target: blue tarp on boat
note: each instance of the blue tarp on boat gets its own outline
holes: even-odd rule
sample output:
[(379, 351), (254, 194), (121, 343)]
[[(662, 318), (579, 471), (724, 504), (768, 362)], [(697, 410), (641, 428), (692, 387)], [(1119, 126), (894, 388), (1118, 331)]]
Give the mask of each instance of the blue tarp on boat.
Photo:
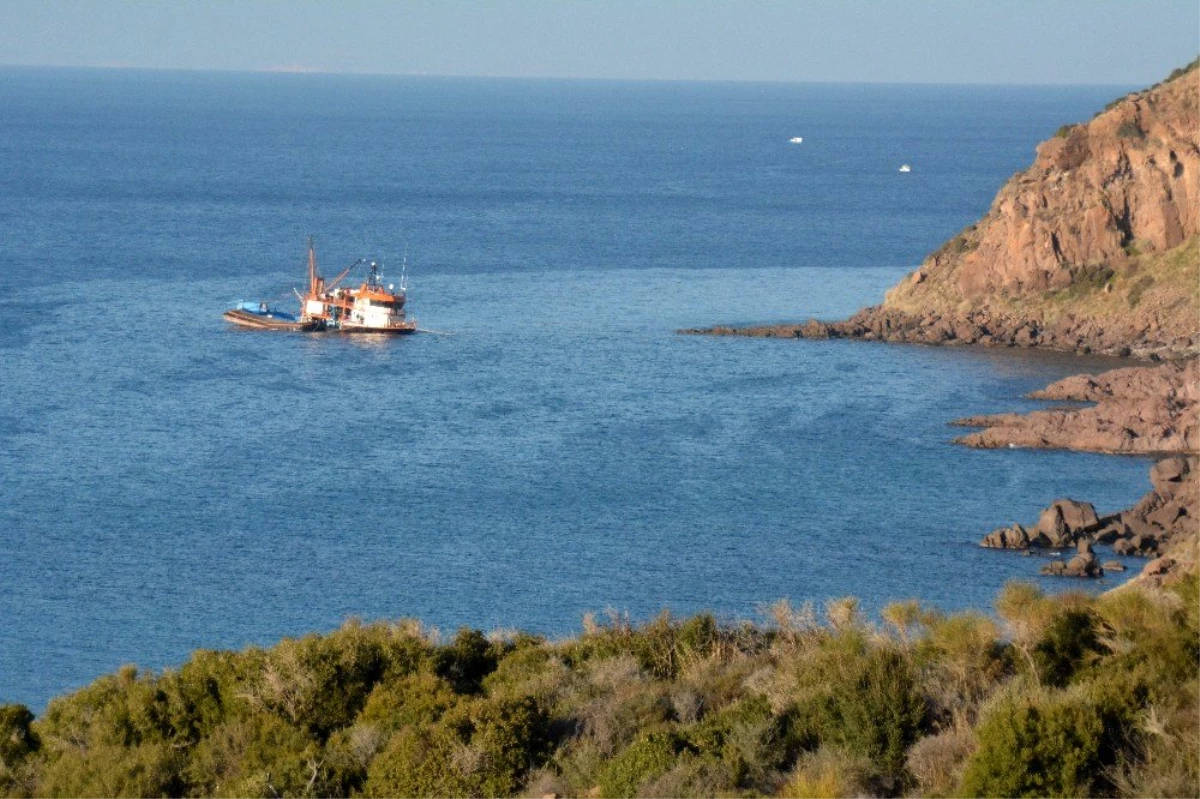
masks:
[(287, 312), (272, 308), (267, 303), (241, 302), (237, 304), (236, 309), (259, 316), (288, 321), (298, 321), (297, 317), (293, 314)]

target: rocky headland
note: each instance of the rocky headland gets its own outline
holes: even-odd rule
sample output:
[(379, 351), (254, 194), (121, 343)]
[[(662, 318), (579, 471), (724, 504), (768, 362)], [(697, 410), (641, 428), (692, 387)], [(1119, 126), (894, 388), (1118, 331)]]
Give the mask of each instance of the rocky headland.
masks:
[(1161, 584), (1197, 570), (1200, 551), (1200, 469), (1195, 456), (1200, 445), (1200, 163), (1200, 59), (1151, 88), (1119, 98), (1085, 124), (1066, 125), (1038, 147), (1034, 164), (1003, 185), (985, 216), (948, 241), (886, 294), (883, 304), (865, 308), (848, 319), (742, 327), (719, 326), (678, 331), (687, 334), (817, 339), (843, 338), (913, 344), (1025, 347), (1136, 358), (1142, 365), (1065, 378), (1030, 396), (1072, 404), (1027, 413), (970, 417), (953, 423), (982, 429), (955, 439), (968, 447), (1061, 449), (1164, 457), (1151, 470), (1153, 489), (1132, 508), (1101, 518), (1090, 504), (1064, 498), (1049, 506), (1032, 529), (1018, 524), (985, 535), (983, 546), (1032, 551), (1075, 550), (1073, 558), (1047, 563), (1044, 573), (1091, 578), (1105, 573), (1092, 545), (1112, 545), (1114, 552), (1153, 558), (1136, 582)]
[(682, 333), (797, 338), (850, 338), (906, 343), (1039, 347), (1065, 351), (1162, 358), (1186, 357), (1200, 351), (1200, 75), (1195, 62), (1157, 86), (1119, 99), (1086, 124), (1068, 125), (1038, 147), (1033, 166), (1011, 178), (1000, 190), (987, 214), (944, 244), (888, 293), (881, 305), (865, 308), (847, 320), (743, 327), (720, 326), (686, 330)]

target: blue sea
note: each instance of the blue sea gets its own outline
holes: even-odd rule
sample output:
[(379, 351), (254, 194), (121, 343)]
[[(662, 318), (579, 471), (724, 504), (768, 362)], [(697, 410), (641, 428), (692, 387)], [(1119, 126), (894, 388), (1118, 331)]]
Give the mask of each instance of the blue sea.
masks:
[[(158, 669), (181, 663), (193, 648), (240, 647), (337, 627), (344, 619), (418, 617), (443, 629), (516, 627), (558, 637), (578, 632), (582, 613), (612, 608), (635, 617), (711, 610), (724, 619), (760, 619), (763, 605), (857, 595), (871, 613), (890, 600), (914, 597), (943, 609), (986, 608), (1006, 580), (1035, 579), (1039, 560), (979, 549), (979, 537), (1069, 495), (1111, 511), (1134, 502), (1149, 486), (1146, 460), (1067, 453), (969, 450), (950, 443), (958, 416), (1037, 407), (1022, 395), (1066, 374), (1112, 367), (1108, 361), (1017, 351), (677, 336), (678, 327), (843, 317), (871, 303), (946, 239), (985, 212), (996, 190), (1061, 123), (1085, 120), (1128, 88), (659, 83), (4, 69), (0, 78), (0, 699), (36, 707), (127, 662)], [(304, 278), (305, 240), (311, 233), (326, 276), (364, 256), (384, 263), (385, 279), (397, 281), (407, 258), (411, 312), (429, 333), (388, 340), (233, 330), (220, 315), (238, 300), (288, 302)], [(1042, 580), (1048, 591), (1082, 587)]]

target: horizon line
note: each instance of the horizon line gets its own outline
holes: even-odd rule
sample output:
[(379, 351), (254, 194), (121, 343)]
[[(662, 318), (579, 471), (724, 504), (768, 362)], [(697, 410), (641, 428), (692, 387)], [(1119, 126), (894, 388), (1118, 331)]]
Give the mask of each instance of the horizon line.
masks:
[(391, 72), (368, 70), (337, 70), (301, 65), (280, 65), (256, 68), (188, 67), (145, 66), (122, 64), (73, 65), (59, 64), (0, 63), (0, 69), (85, 70), (120, 72), (204, 73), (294, 76), (373, 77), (461, 79), (649, 83), (702, 83), (863, 85), (982, 86), (1061, 87), (1122, 87), (1143, 85), (1138, 82), (1044, 82), (1032, 83), (991, 81), (857, 80), (758, 78), (651, 78), (580, 76), (439, 73), (435, 72)]

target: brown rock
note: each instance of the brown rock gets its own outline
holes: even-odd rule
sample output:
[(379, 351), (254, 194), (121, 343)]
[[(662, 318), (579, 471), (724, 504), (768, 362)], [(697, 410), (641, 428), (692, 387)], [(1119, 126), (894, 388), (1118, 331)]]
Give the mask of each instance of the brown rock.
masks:
[[(1153, 537), (1144, 535), (1136, 535), (1128, 541), (1132, 551), (1128, 554), (1141, 555), (1148, 555), (1157, 551), (1157, 539)], [(1117, 550), (1114, 545), (1114, 552)], [(1119, 554), (1125, 554), (1127, 553), (1116, 553)]]
[(1178, 485), (1190, 471), (1187, 459), (1182, 457), (1171, 457), (1157, 461), (1151, 470), (1151, 482), (1155, 489), (1160, 495), (1167, 496), (1173, 494)]
[(798, 332), (800, 337), (811, 339), (822, 339), (830, 337), (830, 329), (829, 325), (815, 320), (811, 320), (802, 326)]
[(1103, 570), (1100, 566), (1094, 554), (1089, 551), (1075, 556), (1065, 563), (1058, 560), (1048, 563), (1041, 569), (1041, 573), (1054, 576), (1078, 577), (1083, 578), (1095, 578), (1103, 575)]
[(1122, 572), (1126, 570), (1126, 568), (1121, 562), (1114, 560), (1103, 562), (1102, 567), (1105, 572)]
[(1092, 534), (1092, 540), (1098, 543), (1106, 544), (1110, 544), (1121, 538), (1127, 537), (1131, 534), (1128, 528), (1118, 515), (1102, 521), (1102, 527)]
[(1059, 548), (1070, 546), (1081, 536), (1099, 529), (1100, 523), (1093, 506), (1089, 503), (1083, 503), (1068, 499), (1056, 501), (1042, 513), (1036, 529), (1038, 533), (1045, 537), (1050, 547)]
[[(1198, 303), (1193, 292), (1180, 296), (1140, 280), (1130, 269), (1158, 254), (1180, 249), (1200, 235), (1200, 83), (1193, 71), (1144, 91), (1126, 96), (1093, 119), (1039, 145), (1034, 164), (1002, 186), (986, 216), (929, 256), (916, 272), (889, 292), (883, 308), (922, 317), (935, 310), (945, 315), (967, 305), (988, 316), (991, 340), (1021, 346), (1050, 346), (1081, 351), (1177, 354), (1196, 353)], [(1004, 320), (1016, 299), (1026, 318), (1013, 325)], [(1183, 258), (1189, 275), (1197, 273), (1193, 255)], [(1073, 295), (1054, 297), (1054, 292), (1077, 287)], [(1078, 317), (1063, 313), (1063, 301)]]
[[(1082, 375), (1062, 380), (1034, 394), (1034, 398), (1098, 403), (1090, 408), (1073, 407), (1036, 411), (1026, 414), (1003, 414), (962, 419), (963, 424), (987, 429), (958, 438), (958, 443), (985, 448), (1010, 447), (1055, 448), (1118, 453), (1194, 452), (1200, 445), (1200, 404), (1192, 395), (1192, 385), (1200, 381), (1200, 364), (1194, 359), (1181, 363), (1169, 363), (1161, 366), (1120, 369), (1099, 375)], [(1193, 479), (1188, 467), (1168, 459), (1158, 468), (1155, 488), (1164, 494), (1175, 491)]]
[(1034, 346), (1037, 342), (1037, 328), (1029, 324), (1021, 326), (1012, 337), (1013, 342), (1019, 346), (1026, 347)]
[(1010, 527), (998, 528), (987, 535), (981, 542), (982, 546), (992, 548), (1015, 549), (1027, 549), (1032, 545), (1040, 545), (1031, 539), (1025, 528), (1019, 524), (1015, 524)]
[(1187, 513), (1180, 502), (1172, 502), (1163, 506), (1151, 513), (1146, 517), (1147, 521), (1165, 530), (1170, 530), (1174, 525), (1175, 521)]
[(1175, 565), (1175, 561), (1168, 557), (1159, 557), (1152, 561), (1144, 568), (1143, 573), (1148, 576), (1162, 575), (1166, 573)]

